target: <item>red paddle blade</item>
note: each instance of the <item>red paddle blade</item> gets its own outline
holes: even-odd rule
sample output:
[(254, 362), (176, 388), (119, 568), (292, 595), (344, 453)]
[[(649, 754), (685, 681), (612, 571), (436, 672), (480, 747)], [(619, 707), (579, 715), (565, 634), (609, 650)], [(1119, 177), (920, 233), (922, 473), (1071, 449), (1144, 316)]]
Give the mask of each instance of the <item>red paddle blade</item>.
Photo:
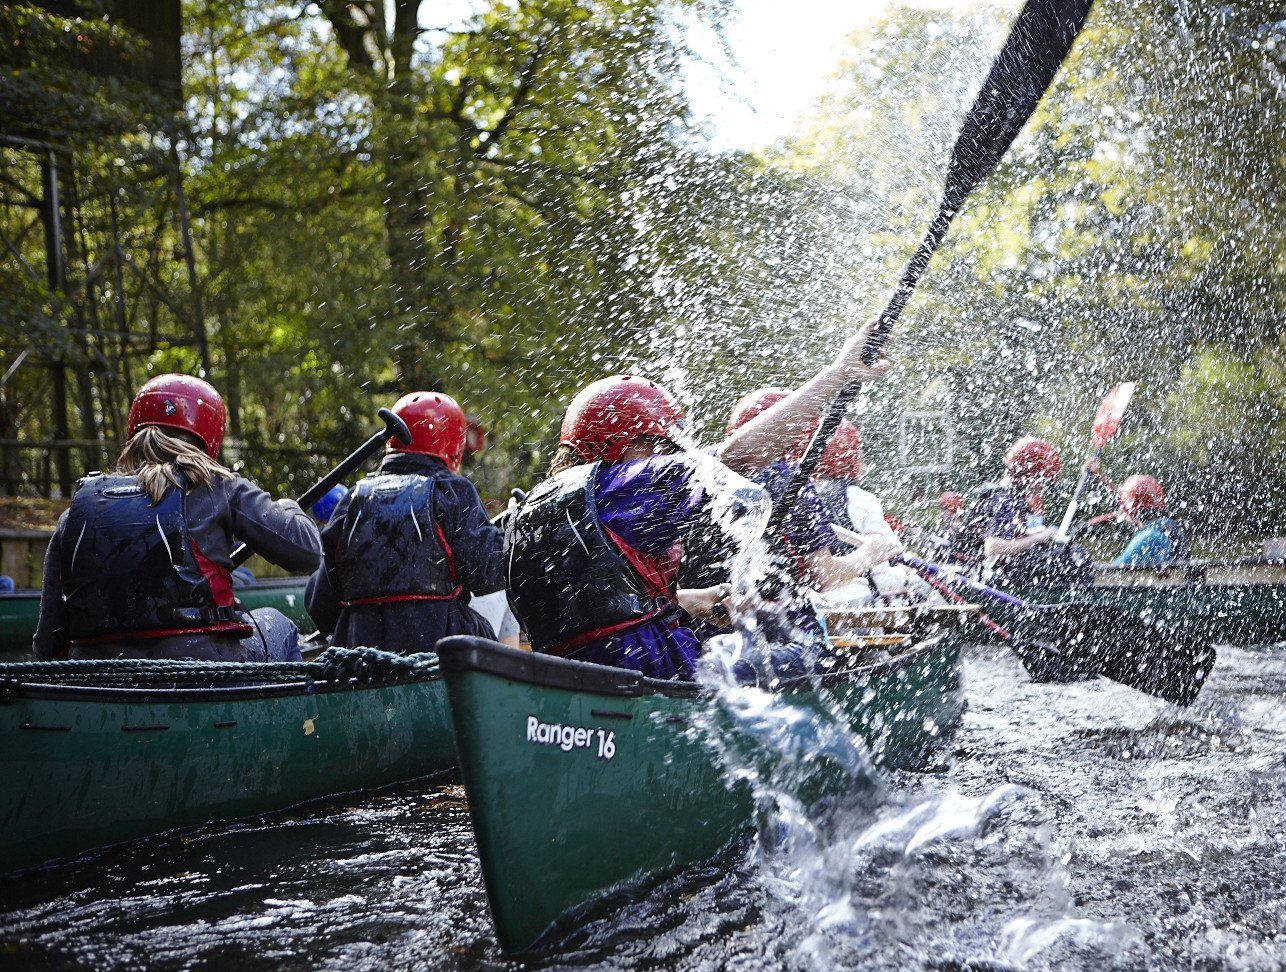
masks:
[(1114, 387), (1103, 399), (1098, 409), (1093, 423), (1092, 440), (1095, 449), (1102, 449), (1107, 442), (1117, 430), (1120, 425), (1136, 386), (1134, 382), (1127, 382)]

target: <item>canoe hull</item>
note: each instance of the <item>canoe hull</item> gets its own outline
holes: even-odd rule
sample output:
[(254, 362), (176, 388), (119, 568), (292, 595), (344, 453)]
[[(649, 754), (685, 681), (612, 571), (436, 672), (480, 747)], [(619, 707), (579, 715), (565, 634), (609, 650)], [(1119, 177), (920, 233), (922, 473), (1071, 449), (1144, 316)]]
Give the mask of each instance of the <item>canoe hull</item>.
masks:
[[(444, 640), (439, 648), (486, 887), (500, 944), (507, 952), (530, 948), (556, 922), (615, 889), (707, 859), (751, 825), (753, 809), (748, 784), (729, 780), (718, 757), (696, 726), (713, 715), (714, 702), (691, 686), (655, 682), (613, 669), (515, 652), (482, 640), (457, 638)], [(936, 736), (953, 729), (962, 711), (957, 646), (943, 642), (817, 692), (789, 691), (785, 697), (802, 707), (840, 711), (883, 767), (916, 767)]]
[[(1086, 601), (1120, 609), (1147, 619), (1160, 621), (1195, 641), (1248, 646), (1279, 641), (1286, 636), (1286, 567), (1276, 563), (1247, 561), (1196, 562), (1157, 569), (1098, 567), (1093, 585), (1014, 588), (1013, 593), (1033, 603), (1052, 604), (1074, 601)], [(1017, 622), (1020, 612), (1006, 606), (986, 605), (986, 612), (1008, 626)]]
[(455, 756), (442, 682), (436, 680), (379, 686), (284, 685), (271, 687), (158, 690), (0, 685), (0, 733), (9, 740), (0, 750), (0, 775), (15, 784), (0, 788), (0, 874), (171, 829), (279, 810), (301, 802), (424, 776), (454, 766)]

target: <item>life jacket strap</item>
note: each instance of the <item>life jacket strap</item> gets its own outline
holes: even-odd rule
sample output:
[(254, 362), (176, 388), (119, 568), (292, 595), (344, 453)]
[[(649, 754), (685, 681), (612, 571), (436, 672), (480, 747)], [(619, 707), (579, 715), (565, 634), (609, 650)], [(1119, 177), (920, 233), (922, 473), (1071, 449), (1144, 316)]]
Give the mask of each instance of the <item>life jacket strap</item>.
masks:
[(444, 601), (453, 600), (459, 597), (463, 590), (462, 584), (457, 584), (454, 590), (445, 594), (407, 594), (380, 596), (354, 600), (339, 600), (340, 605), (346, 607), (412, 601)]
[(77, 646), (86, 646), (123, 641), (148, 640), (181, 635), (222, 634), (236, 634), (241, 638), (253, 633), (254, 629), (250, 624), (238, 621), (226, 621), (196, 626), (159, 629), (149, 629), (106, 634), (84, 639), (71, 639), (70, 644)]
[(545, 649), (545, 653), (561, 657), (568, 657), (578, 648), (592, 641), (618, 634), (653, 620), (667, 613), (670, 605), (663, 605), (640, 617), (631, 619), (615, 624), (580, 633), (568, 640)]

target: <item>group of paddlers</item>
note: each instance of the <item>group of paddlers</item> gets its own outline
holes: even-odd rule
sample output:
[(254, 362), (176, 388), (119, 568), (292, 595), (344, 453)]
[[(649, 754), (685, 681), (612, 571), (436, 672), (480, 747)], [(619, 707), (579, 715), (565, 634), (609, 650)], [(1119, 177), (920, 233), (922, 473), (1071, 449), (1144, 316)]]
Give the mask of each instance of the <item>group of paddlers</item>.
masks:
[[(429, 650), (448, 634), (476, 635), (517, 645), (522, 631), (534, 651), (634, 670), (655, 678), (693, 679), (703, 643), (723, 630), (753, 628), (757, 641), (794, 649), (772, 655), (774, 666), (802, 665), (827, 637), (815, 600), (904, 593), (919, 581), (908, 569), (888, 564), (901, 547), (876, 498), (861, 488), (861, 436), (845, 420), (796, 504), (761, 537), (773, 501), (779, 499), (823, 408), (846, 383), (877, 379), (889, 364), (861, 362), (866, 328), (829, 365), (798, 389), (761, 388), (739, 400), (719, 445), (699, 450), (685, 436), (683, 411), (669, 391), (641, 377), (617, 376), (593, 382), (568, 405), (549, 475), (494, 525), (460, 467), (466, 439), (466, 417), (451, 396), (436, 392), (408, 393), (392, 409), (410, 429), (409, 443), (391, 438), (379, 469), (327, 502), (322, 529), (295, 502), (270, 496), (219, 463), (225, 408), (215, 388), (195, 377), (164, 374), (141, 387), (128, 414), (127, 441), (113, 472), (85, 477), (59, 523), (46, 556), (39, 626), (32, 646), (36, 659), (138, 657), (289, 661), (301, 657), (295, 627), (271, 607), (244, 612), (236, 602), (232, 558), (234, 539), (283, 569), (311, 573), (305, 599), (308, 612), (330, 644), (406, 653)], [(970, 553), (1013, 572), (1054, 539), (1039, 523), (1042, 489), (1057, 475), (1061, 459), (1049, 443), (1024, 438), (1006, 456), (1007, 479), (977, 492), (973, 504), (944, 493), (941, 542), (956, 558)], [(1154, 479), (1132, 476), (1121, 488), (1123, 512), (1142, 527), (1126, 556), (1175, 556), (1184, 544)], [(830, 524), (848, 529), (842, 543)]]

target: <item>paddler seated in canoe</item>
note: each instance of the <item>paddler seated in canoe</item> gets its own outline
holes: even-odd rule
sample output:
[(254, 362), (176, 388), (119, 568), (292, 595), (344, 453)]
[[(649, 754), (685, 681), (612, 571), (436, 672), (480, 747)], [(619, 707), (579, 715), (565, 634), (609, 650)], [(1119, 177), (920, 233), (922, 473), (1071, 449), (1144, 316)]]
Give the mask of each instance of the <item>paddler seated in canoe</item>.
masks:
[[(824, 603), (849, 604), (853, 601), (907, 594), (914, 585), (902, 570), (886, 563), (903, 546), (886, 520), (880, 499), (857, 485), (865, 466), (859, 430), (845, 418), (835, 430), (819, 461), (816, 474), (802, 492), (785, 538), (799, 568), (795, 579), (810, 590), (824, 596)], [(813, 434), (811, 429), (774, 462), (750, 477), (768, 490), (775, 501), (780, 495)], [(746, 394), (735, 404), (726, 427), (729, 435), (791, 394), (786, 388), (764, 388)], [(833, 523), (864, 537), (861, 547), (839, 540), (829, 525)]]
[(1117, 487), (1103, 473), (1097, 457), (1087, 460), (1086, 469), (1098, 477), (1117, 497), (1119, 505), (1118, 518), (1136, 530), (1125, 548), (1111, 563), (1118, 565), (1137, 566), (1159, 566), (1190, 559), (1191, 551), (1185, 531), (1166, 511), (1165, 495), (1161, 483), (1151, 475), (1137, 474), (1128, 477)]
[(761, 469), (778, 458), (789, 444), (807, 431), (819, 412), (847, 381), (876, 378), (890, 367), (886, 361), (867, 367), (859, 357), (870, 326), (850, 341), (835, 362), (778, 405), (741, 428), (709, 452), (691, 450), (683, 431), (684, 415), (668, 391), (647, 379), (622, 375), (594, 382), (576, 395), (567, 409), (549, 478), (532, 490), (508, 523), (504, 542), (511, 603), (537, 651), (634, 670), (659, 679), (693, 679), (700, 648), (699, 637), (681, 620), (680, 607), (689, 615), (727, 622), (727, 588), (721, 584), (679, 589), (677, 582), (683, 544), (697, 530), (717, 530), (746, 540), (720, 511), (764, 503), (763, 491), (736, 474)]
[(932, 527), (921, 531), (918, 542), (925, 550), (930, 559), (946, 562), (958, 560), (961, 534), (964, 528), (965, 497), (955, 490), (948, 490), (941, 493), (937, 500), (938, 518)]
[(292, 499), (275, 501), (261, 489), (218, 463), (225, 427), (225, 407), (217, 391), (203, 379), (168, 373), (145, 383), (132, 402), (127, 423), (127, 441), (112, 474), (94, 473), (81, 481), (52, 538), (45, 561), (40, 615), (32, 651), (36, 660), (111, 658), (184, 658), (221, 661), (298, 661), (298, 632), (285, 616), (271, 607), (241, 613), (234, 603), (231, 554), (236, 539), (279, 567), (300, 572), (314, 569), (320, 561), (320, 542), (316, 526)]
[(1078, 545), (1054, 543), (1058, 531), (1045, 523), (1044, 492), (1057, 480), (1062, 464), (1061, 455), (1055, 446), (1043, 439), (1028, 436), (1016, 440), (1004, 455), (1005, 476), (999, 481), (985, 485), (975, 490), (964, 518), (961, 551), (967, 561), (978, 562), (998, 575), (1000, 581), (1018, 584), (1047, 583), (1088, 580), (1092, 572), (1087, 553)]
[(432, 651), (439, 638), (459, 634), (495, 638), (498, 632), (485, 615), (494, 604), (500, 614), (506, 609), (500, 533), (491, 523), (473, 485), (459, 473), (466, 442), (466, 417), (456, 401), (444, 393), (424, 391), (404, 395), (391, 409), (406, 422), (412, 438), (408, 445), (391, 438), (379, 469), (358, 482), (349, 494), (339, 500), (322, 534), (324, 564), (309, 578), (304, 603), (321, 634), (340, 647), (372, 647), (399, 654)]

